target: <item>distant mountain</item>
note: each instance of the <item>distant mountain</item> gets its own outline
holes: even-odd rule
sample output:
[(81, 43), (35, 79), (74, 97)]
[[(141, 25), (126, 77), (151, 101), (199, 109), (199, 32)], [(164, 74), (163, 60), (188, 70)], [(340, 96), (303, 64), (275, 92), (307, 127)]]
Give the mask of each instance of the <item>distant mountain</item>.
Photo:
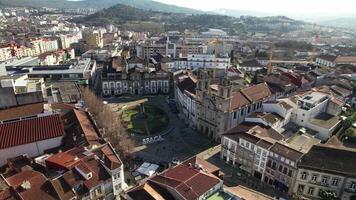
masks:
[(240, 27), (239, 20), (233, 17), (219, 15), (199, 14), (191, 14), (168, 12), (164, 12), (140, 9), (134, 7), (121, 4), (116, 5), (99, 11), (91, 15), (79, 18), (73, 19), (74, 22), (89, 25), (101, 25), (109, 23), (117, 25), (124, 29), (135, 30), (139, 31), (162, 32), (166, 30), (179, 30), (184, 31), (185, 29), (198, 30), (205, 30), (209, 28), (213, 28), (230, 29), (228, 30), (237, 29)]
[(35, 7), (39, 7), (62, 8), (97, 8), (99, 9), (108, 8), (117, 4), (121, 4), (130, 6), (146, 10), (160, 11), (163, 12), (184, 13), (191, 14), (202, 13), (202, 11), (197, 10), (178, 6), (166, 4), (158, 2), (151, 0), (0, 0), (0, 6), (4, 7), (5, 6), (16, 6)]
[(121, 4), (119, 4), (99, 11), (91, 15), (79, 18), (73, 19), (74, 22), (84, 24), (90, 26), (101, 26), (108, 23), (117, 25), (124, 30), (144, 31), (155, 32), (163, 32), (169, 30), (174, 30), (183, 31), (187, 29), (197, 31), (204, 31), (210, 28), (222, 29), (230, 34), (236, 34), (249, 32), (282, 33), (291, 31), (302, 30), (306, 28), (307, 23), (301, 21), (297, 21), (283, 16), (263, 17), (251, 17), (251, 16), (239, 18), (225, 15), (211, 14), (187, 14), (168, 12), (150, 11)]
[(356, 17), (354, 18), (341, 18), (333, 19), (322, 21), (317, 22), (318, 24), (326, 26), (340, 27), (342, 28), (355, 29), (356, 31)]
[(273, 16), (274, 14), (262, 12), (255, 11), (243, 10), (225, 9), (219, 9), (217, 10), (211, 11), (217, 14), (232, 16), (234, 17), (249, 16), (263, 17), (268, 16)]

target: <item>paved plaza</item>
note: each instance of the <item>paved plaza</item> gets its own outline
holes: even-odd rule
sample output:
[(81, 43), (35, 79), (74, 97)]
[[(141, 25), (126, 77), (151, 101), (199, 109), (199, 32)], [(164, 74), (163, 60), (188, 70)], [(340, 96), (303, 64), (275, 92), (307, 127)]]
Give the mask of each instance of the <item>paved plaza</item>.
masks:
[(207, 138), (191, 128), (179, 118), (179, 114), (175, 114), (170, 111), (166, 98), (166, 96), (153, 96), (151, 97), (145, 97), (139, 98), (129, 97), (117, 98), (103, 99), (106, 101), (115, 109), (121, 108), (128, 104), (131, 105), (135, 102), (139, 102), (142, 100), (146, 100), (151, 104), (155, 105), (165, 111), (170, 119), (170, 123), (169, 125), (170, 131), (163, 136), (163, 141), (144, 145), (142, 143), (142, 136), (133, 135), (133, 137), (136, 141), (136, 146), (133, 152), (134, 156), (145, 161), (163, 164), (167, 164), (173, 159), (184, 160), (201, 152), (217, 144)]

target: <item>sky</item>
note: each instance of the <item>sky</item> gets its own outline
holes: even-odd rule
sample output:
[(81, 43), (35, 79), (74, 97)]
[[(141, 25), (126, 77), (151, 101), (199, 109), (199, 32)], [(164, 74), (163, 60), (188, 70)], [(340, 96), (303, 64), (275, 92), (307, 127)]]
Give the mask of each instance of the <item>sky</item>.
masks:
[(206, 11), (216, 10), (220, 8), (241, 10), (256, 11), (267, 13), (290, 15), (331, 15), (335, 16), (340, 15), (356, 15), (356, 0), (155, 0), (160, 2), (182, 6)]

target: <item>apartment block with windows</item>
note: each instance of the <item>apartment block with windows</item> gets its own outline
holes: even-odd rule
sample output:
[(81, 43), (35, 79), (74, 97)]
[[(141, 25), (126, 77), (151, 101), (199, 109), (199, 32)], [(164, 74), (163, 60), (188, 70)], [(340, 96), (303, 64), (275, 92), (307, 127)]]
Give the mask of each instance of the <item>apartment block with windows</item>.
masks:
[(328, 192), (334, 194), (338, 198), (345, 200), (356, 198), (356, 170), (354, 162), (356, 158), (356, 152), (351, 150), (332, 147), (324, 145), (316, 145), (302, 158), (298, 167), (298, 172), (296, 178), (296, 184), (294, 185), (293, 192), (295, 196), (313, 199), (321, 199), (323, 193)]

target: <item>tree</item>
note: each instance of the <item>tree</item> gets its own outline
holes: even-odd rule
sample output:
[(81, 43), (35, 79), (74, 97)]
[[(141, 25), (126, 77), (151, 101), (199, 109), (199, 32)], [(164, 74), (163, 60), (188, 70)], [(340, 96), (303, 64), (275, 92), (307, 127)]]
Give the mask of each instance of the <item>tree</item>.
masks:
[(121, 118), (118, 112), (114, 112), (110, 106), (104, 104), (100, 98), (93, 93), (90, 89), (86, 87), (86, 88), (82, 87), (81, 90), (82, 98), (85, 103), (87, 109), (93, 116), (99, 130), (103, 138), (109, 141), (111, 144), (117, 151), (120, 156), (124, 161), (128, 159), (130, 155), (130, 153), (134, 146), (134, 142), (127, 133), (126, 129), (122, 126)]
[(319, 197), (320, 196), (322, 200), (339, 200), (339, 199), (336, 194), (335, 192), (331, 191), (323, 190), (321, 189), (319, 193)]

